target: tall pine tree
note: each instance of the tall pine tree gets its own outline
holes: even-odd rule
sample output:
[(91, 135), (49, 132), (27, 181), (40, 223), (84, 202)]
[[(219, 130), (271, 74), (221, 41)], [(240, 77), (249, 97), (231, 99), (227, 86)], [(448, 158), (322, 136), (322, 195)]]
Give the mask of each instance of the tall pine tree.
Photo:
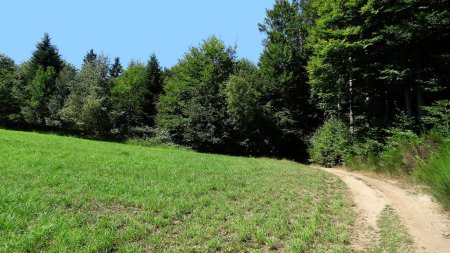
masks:
[(120, 62), (120, 58), (118, 57), (117, 56), (114, 60), (114, 62), (110, 69), (110, 77), (115, 78), (119, 77), (123, 72), (123, 68)]
[(25, 79), (27, 86), (27, 100), (22, 110), (25, 118), (30, 124), (37, 126), (42, 126), (47, 125), (46, 120), (50, 114), (47, 105), (49, 101), (50, 97), (52, 97), (56, 89), (56, 79), (64, 65), (58, 52), (58, 49), (51, 42), (50, 36), (46, 33), (40, 42), (36, 46), (36, 50), (34, 51), (25, 71)]
[(162, 70), (160, 66), (159, 62), (155, 54), (152, 54), (150, 58), (146, 67), (147, 73), (147, 88), (148, 92), (146, 92), (144, 105), (144, 109), (145, 117), (144, 122), (148, 125), (153, 127), (155, 124), (155, 119), (157, 112), (157, 106), (160, 95), (163, 89), (163, 83)]

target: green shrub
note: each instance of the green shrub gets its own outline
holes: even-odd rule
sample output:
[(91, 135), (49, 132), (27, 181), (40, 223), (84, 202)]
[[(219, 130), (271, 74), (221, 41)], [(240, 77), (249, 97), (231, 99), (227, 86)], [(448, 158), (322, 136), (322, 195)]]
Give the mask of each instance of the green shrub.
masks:
[[(421, 137), (407, 133), (401, 137), (392, 137), (391, 141), (395, 144), (388, 145), (386, 150), (379, 156), (381, 161), (379, 166), (389, 172), (393, 172), (410, 174), (415, 170), (427, 162), (434, 154), (439, 153), (444, 142), (445, 138), (440, 132), (432, 131), (428, 133), (421, 136)], [(393, 138), (396, 141), (392, 141)]]
[(360, 157), (367, 157), (371, 155), (372, 154), (377, 154), (381, 153), (384, 149), (384, 144), (376, 140), (370, 139), (366, 139), (366, 140), (358, 142), (354, 142), (352, 149), (353, 152), (355, 156)]
[(347, 127), (344, 123), (336, 119), (329, 119), (315, 132), (310, 141), (310, 145), (309, 152), (311, 160), (316, 163), (320, 164), (324, 166), (329, 167), (342, 164), (345, 158), (349, 156), (351, 152), (351, 136)]
[(366, 154), (358, 152), (359, 149), (364, 149), (365, 145), (371, 147), (370, 143), (366, 145), (362, 144), (354, 145), (359, 147), (353, 152), (355, 155), (345, 160), (346, 165), (351, 169), (360, 170), (369, 170), (379, 172), (385, 172), (392, 175), (399, 175), (404, 174), (408, 175), (412, 173), (418, 168), (423, 165), (435, 154), (440, 152), (442, 146), (446, 139), (440, 131), (432, 131), (426, 134), (419, 136), (408, 130), (404, 131), (398, 129), (388, 131), (392, 134), (387, 138), (387, 142), (381, 152), (370, 152)]
[(398, 148), (402, 146), (407, 146), (412, 143), (416, 143), (416, 142), (420, 141), (420, 137), (417, 134), (410, 130), (405, 130), (397, 128), (393, 128), (395, 129), (390, 129), (386, 131), (390, 134), (386, 137), (386, 143), (384, 148), (387, 149)]
[(425, 127), (431, 128), (445, 136), (450, 137), (450, 100), (440, 100), (435, 102), (434, 102), (432, 106), (428, 106), (422, 107), (426, 114), (422, 119), (422, 123), (423, 123)]
[(143, 127), (135, 127), (131, 128), (130, 133), (130, 137), (126, 141), (127, 144), (129, 144), (149, 147), (160, 146), (179, 146), (174, 144), (173, 144), (167, 132), (163, 130), (156, 128), (152, 128), (145, 126)]
[(164, 142), (164, 141), (156, 137), (150, 137), (152, 138), (144, 139), (134, 138), (128, 139), (124, 142), (127, 144), (138, 146), (149, 147), (174, 147), (181, 148), (181, 146), (168, 142)]
[(437, 200), (448, 210), (450, 210), (450, 143), (447, 142), (443, 147), (441, 152), (437, 153), (422, 166), (421, 166), (416, 170), (414, 171), (413, 175), (417, 180), (426, 184), (430, 187), (430, 190)]

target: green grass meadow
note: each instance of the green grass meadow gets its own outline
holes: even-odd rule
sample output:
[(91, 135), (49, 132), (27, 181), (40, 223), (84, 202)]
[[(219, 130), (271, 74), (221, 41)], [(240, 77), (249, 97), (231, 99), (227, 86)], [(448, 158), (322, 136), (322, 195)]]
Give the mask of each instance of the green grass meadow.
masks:
[(148, 147), (86, 140), (42, 134), (0, 130), (0, 252), (271, 252), (347, 252), (349, 245), (349, 233), (352, 220), (351, 203), (347, 196), (345, 185), (337, 178), (296, 163), (282, 160), (260, 159), (204, 154), (173, 147)]

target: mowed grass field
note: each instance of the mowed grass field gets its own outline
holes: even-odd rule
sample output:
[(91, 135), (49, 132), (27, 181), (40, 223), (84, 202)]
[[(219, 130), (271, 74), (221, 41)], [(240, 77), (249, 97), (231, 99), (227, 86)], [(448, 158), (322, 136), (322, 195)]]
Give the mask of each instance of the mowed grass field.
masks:
[(348, 198), (344, 184), (336, 178), (293, 162), (276, 160), (233, 157), (198, 153), (178, 148), (166, 147), (153, 148), (33, 133), (0, 130), (0, 252), (271, 252), (344, 252), (348, 250), (350, 225), (352, 221), (351, 202)]

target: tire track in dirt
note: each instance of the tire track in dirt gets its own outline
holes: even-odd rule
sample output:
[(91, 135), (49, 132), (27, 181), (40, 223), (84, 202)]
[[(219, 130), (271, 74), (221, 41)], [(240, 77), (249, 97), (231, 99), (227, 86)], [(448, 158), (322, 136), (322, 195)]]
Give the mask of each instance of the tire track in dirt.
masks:
[(377, 230), (377, 217), (386, 205), (392, 206), (401, 219), (403, 223), (414, 240), (414, 247), (416, 252), (439, 253), (450, 253), (450, 219), (449, 215), (443, 212), (438, 204), (434, 202), (430, 196), (422, 193), (410, 193), (403, 189), (397, 186), (393, 183), (352, 172), (339, 169), (332, 169), (320, 168), (320, 169), (340, 177), (347, 185), (355, 203), (358, 216), (355, 225), (356, 229), (365, 231), (358, 231), (356, 246), (357, 248), (367, 246), (376, 238)]

